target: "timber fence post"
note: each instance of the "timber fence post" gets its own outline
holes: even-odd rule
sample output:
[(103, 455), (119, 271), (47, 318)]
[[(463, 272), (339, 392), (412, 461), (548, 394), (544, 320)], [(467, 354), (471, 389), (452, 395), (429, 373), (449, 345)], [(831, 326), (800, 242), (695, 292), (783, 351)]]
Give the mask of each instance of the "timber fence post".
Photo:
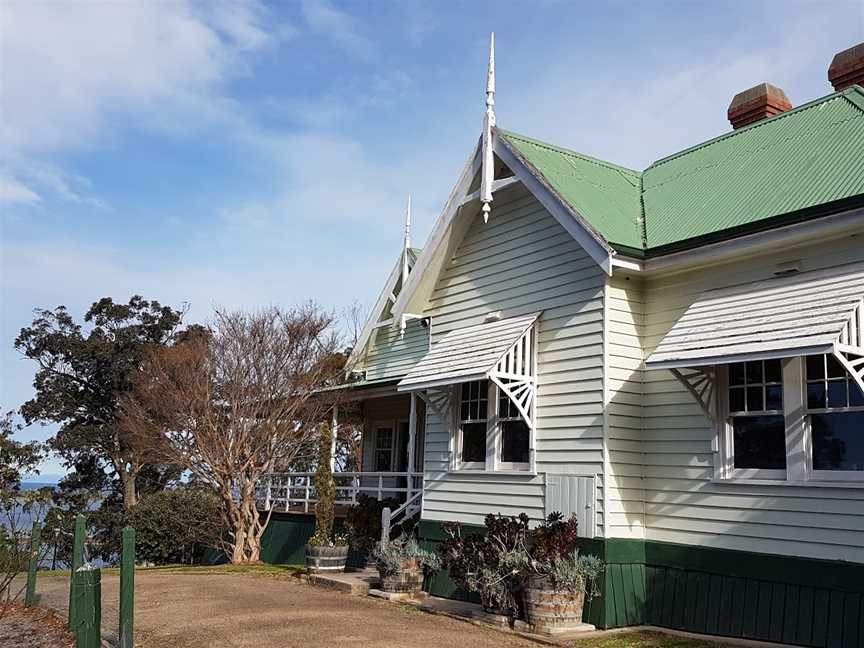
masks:
[(101, 643), (101, 570), (89, 564), (85, 564), (74, 572), (72, 582), (73, 607), (76, 611), (74, 625), (72, 631), (76, 638), (76, 648), (99, 648)]
[(39, 550), (41, 542), (41, 530), (38, 523), (34, 522), (32, 527), (30, 539), (30, 555), (28, 565), (28, 571), (26, 584), (25, 603), (25, 607), (31, 607), (35, 600), (35, 590), (37, 573), (39, 556)]
[(134, 644), (134, 578), (135, 556), (135, 529), (127, 526), (123, 529), (120, 579), (119, 640), (119, 648), (133, 648)]
[(76, 610), (75, 602), (73, 597), (76, 571), (83, 565), (83, 561), (84, 543), (86, 531), (86, 521), (84, 515), (78, 514), (75, 519), (75, 523), (71, 562), (70, 586), (68, 616), (68, 626), (70, 630), (74, 629)]

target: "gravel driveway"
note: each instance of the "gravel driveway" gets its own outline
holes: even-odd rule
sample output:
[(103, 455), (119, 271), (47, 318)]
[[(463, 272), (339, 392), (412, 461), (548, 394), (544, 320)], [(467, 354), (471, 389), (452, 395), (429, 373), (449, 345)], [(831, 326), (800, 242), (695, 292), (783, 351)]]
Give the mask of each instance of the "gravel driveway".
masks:
[[(145, 571), (136, 573), (136, 645), (145, 648), (198, 648), (213, 647), (274, 648), (330, 648), (334, 646), (437, 648), (460, 645), (478, 648), (537, 647), (536, 643), (507, 634), (367, 597), (352, 596), (309, 585), (291, 576), (236, 573), (200, 573)], [(42, 605), (66, 610), (68, 578), (52, 576), (40, 578), (38, 585)], [(103, 574), (103, 630), (117, 631), (118, 576)]]

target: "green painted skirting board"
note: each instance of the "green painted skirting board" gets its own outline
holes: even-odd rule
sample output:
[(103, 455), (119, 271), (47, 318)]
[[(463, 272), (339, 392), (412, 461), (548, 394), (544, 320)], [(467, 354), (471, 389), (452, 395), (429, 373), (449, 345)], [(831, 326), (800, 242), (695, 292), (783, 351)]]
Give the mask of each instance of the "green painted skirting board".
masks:
[[(863, 564), (789, 557), (638, 540), (596, 539), (584, 541), (582, 551), (600, 556), (608, 564), (601, 587), (603, 594), (586, 606), (584, 620), (602, 628), (647, 624), (694, 632), (826, 648), (861, 648), (864, 644), (864, 568)], [(427, 590), (436, 595), (454, 598), (466, 598), (442, 571), (427, 581)], [(422, 521), (419, 526), (421, 540), (431, 547), (445, 537), (438, 522)]]
[[(305, 546), (309, 538), (314, 534), (315, 524), (314, 514), (273, 513), (268, 526), (262, 538), (261, 553), (261, 560), (266, 563), (277, 564), (303, 564), (305, 560)], [(349, 556), (348, 565), (359, 566), (365, 565), (366, 556), (352, 552)], [(333, 529), (338, 533), (344, 532), (344, 521), (340, 518), (336, 518)]]

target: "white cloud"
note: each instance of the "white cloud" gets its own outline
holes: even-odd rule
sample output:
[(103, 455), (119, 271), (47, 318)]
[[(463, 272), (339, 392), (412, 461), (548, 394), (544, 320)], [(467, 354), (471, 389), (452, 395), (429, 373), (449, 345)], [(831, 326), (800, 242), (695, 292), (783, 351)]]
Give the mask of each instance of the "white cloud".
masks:
[(357, 20), (347, 13), (339, 10), (326, 0), (303, 0), (302, 7), (304, 16), (312, 31), (331, 40), (351, 53), (365, 58), (371, 56), (374, 50), (373, 42), (360, 33), (360, 26)]
[[(580, 60), (578, 39), (572, 50), (566, 47), (555, 56), (556, 62), (532, 77), (522, 78), (512, 89), (501, 81), (496, 104), (500, 125), (606, 160), (641, 170), (658, 159), (731, 130), (725, 113), (734, 94), (765, 80), (784, 88), (795, 106), (832, 92), (825, 75), (833, 53), (854, 42), (856, 29), (820, 5), (813, 5), (814, 12), (773, 13), (767, 22), (750, 17), (750, 24), (728, 35), (720, 46), (695, 49), (688, 43), (664, 42), (661, 57), (635, 65), (626, 57), (611, 58), (601, 69), (571, 64)], [(755, 29), (762, 37), (753, 39)], [(848, 42), (842, 32), (849, 32)]]
[(0, 202), (17, 203), (23, 203), (28, 204), (40, 202), (41, 198), (38, 194), (20, 182), (13, 178), (9, 177), (0, 176)]
[[(41, 201), (41, 195), (52, 195), (63, 201), (104, 209), (108, 208), (107, 202), (93, 195), (91, 182), (82, 176), (68, 172), (55, 164), (24, 156), (10, 156), (5, 166), (14, 172), (15, 178), (10, 177), (9, 181), (16, 184), (37, 196)], [(14, 193), (9, 197), (0, 190), (0, 202), (16, 202)]]
[[(121, 126), (187, 132), (218, 124), (230, 124), (243, 121), (233, 103), (220, 93), (226, 81), (238, 75), (249, 74), (249, 56), (292, 34), (290, 25), (271, 24), (271, 18), (259, 2), (150, 2), (48, 3), (14, 0), (4, 3), (0, 18), (0, 58), (4, 62), (0, 97), (0, 146), (20, 163), (32, 166), (45, 165), (46, 156), (99, 146)], [(54, 183), (60, 195), (69, 200), (72, 194)], [(12, 172), (20, 178), (21, 172), (13, 166)]]

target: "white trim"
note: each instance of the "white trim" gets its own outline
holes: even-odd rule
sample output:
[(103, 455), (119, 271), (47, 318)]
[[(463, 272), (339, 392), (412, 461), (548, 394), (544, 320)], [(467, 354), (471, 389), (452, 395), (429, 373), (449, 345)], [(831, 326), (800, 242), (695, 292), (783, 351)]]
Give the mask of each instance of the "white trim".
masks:
[[(505, 137), (495, 136), (494, 141), (494, 152), (514, 174), (513, 179), (505, 178), (492, 182), (492, 188), (499, 181), (501, 189), (519, 180), (609, 276), (612, 272), (612, 260), (617, 253), (598, 233), (593, 230), (585, 219), (557, 196), (552, 190), (532, 173), (521, 159), (506, 142)], [(392, 309), (395, 318), (408, 308), (433, 260), (440, 256), (440, 249), (448, 231), (465, 203), (469, 188), (482, 165), (482, 137), (474, 149), (432, 230), (422, 252), (409, 276), (407, 284), (403, 286)]]
[(613, 270), (616, 268), (638, 272), (644, 272), (644, 261), (636, 259), (630, 257), (622, 256), (620, 254), (612, 257), (612, 264)]
[(832, 344), (797, 348), (792, 347), (786, 349), (758, 352), (734, 354), (735, 355), (676, 359), (650, 363), (646, 361), (645, 365), (648, 370), (663, 369), (669, 369), (710, 366), (715, 365), (725, 365), (755, 360), (782, 359), (797, 356), (819, 355), (826, 353), (831, 353), (834, 347)]
[[(491, 184), (491, 190), (493, 194), (521, 182), (521, 179), (515, 176), (511, 176), (495, 180)], [(462, 200), (460, 206), (463, 206), (480, 199), (480, 191), (478, 190), (465, 196)]]
[(450, 226), (460, 209), (461, 201), (480, 167), (480, 146), (479, 141), (475, 146), (436, 222), (419, 257), (415, 262), (413, 270), (409, 275), (407, 284), (403, 286), (392, 309), (394, 317), (400, 316), (416, 292), (422, 279), (443, 241)]
[[(601, 451), (603, 471), (599, 478), (602, 487), (603, 519), (602, 538), (610, 537), (606, 517), (609, 507), (609, 488), (607, 488), (607, 477), (613, 474), (609, 452), (610, 402), (609, 376), (610, 366), (610, 348), (609, 333), (610, 329), (609, 300), (610, 283), (607, 279), (604, 283), (602, 316), (603, 320), (602, 351), (603, 364), (602, 387), (603, 412), (602, 419), (602, 446)], [(640, 477), (644, 478), (644, 469), (640, 465)], [(595, 509), (594, 522), (596, 535), (596, 507)], [(644, 525), (644, 514), (641, 521)]]
[(528, 169), (524, 162), (506, 141), (504, 137), (497, 137), (495, 143), (495, 152), (504, 163), (546, 209), (602, 268), (608, 275), (612, 275), (612, 258), (616, 253), (602, 237), (591, 228), (587, 221), (570, 206), (560, 199), (548, 185)]

